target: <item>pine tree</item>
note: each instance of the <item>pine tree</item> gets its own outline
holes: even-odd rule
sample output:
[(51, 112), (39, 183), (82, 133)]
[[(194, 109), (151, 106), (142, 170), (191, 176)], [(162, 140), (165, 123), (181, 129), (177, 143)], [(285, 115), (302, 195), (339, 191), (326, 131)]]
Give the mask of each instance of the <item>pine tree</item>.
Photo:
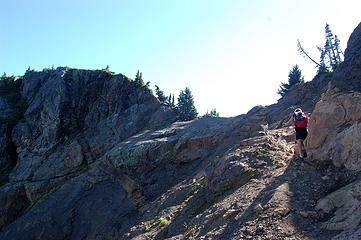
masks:
[(180, 93), (178, 98), (177, 109), (178, 120), (185, 121), (187, 121), (192, 120), (196, 118), (198, 114), (196, 109), (194, 105), (194, 102), (192, 94), (189, 88), (187, 86), (183, 92), (183, 89)]
[(343, 53), (340, 47), (340, 41), (337, 36), (336, 34), (335, 37), (335, 41), (334, 45), (336, 50), (337, 60), (340, 64), (342, 62), (343, 54)]
[(318, 72), (327, 72), (335, 70), (340, 63), (342, 62), (343, 54), (340, 48), (340, 41), (337, 36), (338, 35), (333, 35), (329, 25), (327, 24), (326, 23), (325, 30), (325, 42), (324, 47), (317, 47), (320, 53), (320, 62), (315, 61), (307, 52), (302, 46), (299, 40), (298, 39), (297, 47), (298, 45), (298, 50), (302, 56), (306, 57), (314, 63), (318, 69)]
[(325, 64), (326, 68), (331, 70), (335, 70), (337, 67), (342, 61), (341, 56), (342, 52), (340, 48), (340, 42), (336, 35), (334, 36), (330, 28), (329, 24), (326, 24), (325, 29), (325, 45), (323, 49), (326, 63)]
[(5, 71), (1, 77), (2, 80), (7, 78), (7, 75)]
[(328, 72), (329, 71), (326, 65), (325, 60), (326, 51), (322, 48), (321, 47), (317, 47), (320, 52), (320, 63), (318, 67), (318, 73), (324, 72)]
[(175, 103), (175, 99), (174, 94), (170, 94), (168, 97), (164, 97), (166, 98), (165, 103), (165, 104), (171, 108), (175, 108), (176, 107)]
[(143, 80), (142, 77), (142, 73), (138, 70), (134, 81), (138, 84), (138, 85), (143, 86), (145, 85)]
[(219, 117), (219, 111), (218, 113), (216, 109), (212, 109), (209, 113), (207, 109), (207, 111), (206, 114), (201, 117)]
[(288, 83), (283, 83), (281, 82), (280, 88), (277, 93), (282, 96), (282, 97), (286, 95), (291, 88), (295, 85), (299, 83), (303, 83), (304, 81), (304, 77), (302, 77), (302, 73), (297, 64), (294, 66), (293, 66), (288, 75)]
[(158, 100), (162, 103), (166, 103), (167, 99), (167, 97), (165, 96), (163, 91), (161, 90), (160, 89), (156, 84), (155, 87), (157, 89), (155, 89)]

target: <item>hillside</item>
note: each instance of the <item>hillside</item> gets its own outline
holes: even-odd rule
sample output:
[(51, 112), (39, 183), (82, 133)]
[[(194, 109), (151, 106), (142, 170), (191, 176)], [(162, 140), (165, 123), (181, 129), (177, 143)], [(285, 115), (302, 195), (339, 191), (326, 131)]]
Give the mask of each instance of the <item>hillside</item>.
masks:
[[(293, 87), (287, 95), (271, 106), (256, 106), (246, 114), (231, 118), (204, 118), (187, 122), (176, 122), (174, 111), (163, 105), (146, 89), (122, 75), (99, 70), (83, 70), (61, 67), (40, 72), (29, 71), (18, 79), (20, 96), (27, 104), (25, 113), (17, 123), (7, 121), (16, 108), (0, 95), (1, 166), (0, 205), (0, 239), (177, 239), (361, 239), (361, 169), (360, 150), (361, 131), (360, 127), (361, 111), (361, 23), (351, 35), (345, 54), (345, 60), (333, 74), (320, 74), (312, 81)], [(295, 107), (301, 107), (311, 114), (307, 147), (310, 157), (304, 160), (293, 155), (294, 135), (292, 127), (281, 128), (283, 120), (287, 120)]]

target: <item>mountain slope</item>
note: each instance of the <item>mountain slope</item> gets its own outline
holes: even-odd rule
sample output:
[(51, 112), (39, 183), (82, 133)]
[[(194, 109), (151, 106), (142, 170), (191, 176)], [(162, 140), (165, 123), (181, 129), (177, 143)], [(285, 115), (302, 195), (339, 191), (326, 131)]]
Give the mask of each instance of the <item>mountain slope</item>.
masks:
[[(358, 143), (361, 135), (359, 129), (361, 107), (357, 102), (359, 98), (361, 24), (350, 37), (344, 63), (332, 75), (320, 75), (311, 82), (296, 86), (276, 104), (267, 107), (257, 106), (246, 114), (231, 118), (207, 118), (186, 122), (175, 122), (174, 111), (162, 105), (146, 88), (139, 86), (122, 75), (114, 75), (108, 72), (62, 68), (39, 72), (28, 71), (22, 79), (21, 94), (28, 104), (24, 117), (7, 135), (6, 141), (14, 144), (16, 164), (0, 188), (0, 239), (291, 239), (360, 239), (360, 156)], [(293, 128), (280, 128), (283, 120), (288, 118), (297, 105), (311, 112), (310, 133), (307, 144), (311, 157), (305, 161), (293, 155), (294, 141)]]

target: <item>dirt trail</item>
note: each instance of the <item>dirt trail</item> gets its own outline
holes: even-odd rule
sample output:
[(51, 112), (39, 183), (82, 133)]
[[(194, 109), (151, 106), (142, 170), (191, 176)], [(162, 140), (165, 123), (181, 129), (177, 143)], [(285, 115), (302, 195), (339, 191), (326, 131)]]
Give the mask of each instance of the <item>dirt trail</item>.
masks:
[[(285, 239), (330, 239), (338, 233), (321, 228), (321, 223), (331, 217), (314, 210), (318, 200), (335, 190), (351, 182), (356, 177), (345, 170), (337, 169), (331, 164), (320, 164), (312, 161), (312, 159), (302, 159), (293, 155), (294, 140), (292, 127), (269, 131), (261, 136), (239, 142), (233, 146), (221, 156), (216, 157), (230, 160), (234, 163), (247, 166), (244, 171), (244, 175), (238, 183), (231, 185), (224, 185), (216, 189), (204, 174), (203, 167), (189, 178), (176, 185), (154, 201), (148, 204), (143, 208), (144, 214), (137, 225), (132, 227), (128, 233), (124, 235), (122, 239), (258, 239), (266, 240)], [(210, 159), (208, 165), (215, 164), (216, 159)]]

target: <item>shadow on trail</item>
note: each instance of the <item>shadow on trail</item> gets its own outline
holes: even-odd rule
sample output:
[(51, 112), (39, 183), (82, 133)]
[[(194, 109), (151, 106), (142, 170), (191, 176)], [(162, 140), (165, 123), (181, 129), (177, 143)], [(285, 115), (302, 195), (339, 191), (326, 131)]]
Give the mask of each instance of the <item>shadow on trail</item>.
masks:
[(231, 239), (232, 237), (236, 238), (242, 225), (251, 220), (257, 220), (258, 216), (256, 206), (259, 205), (263, 206), (270, 202), (279, 187), (284, 184), (288, 184), (290, 195), (288, 206), (289, 211), (286, 212), (284, 216), (277, 216), (280, 217), (288, 217), (292, 220), (294, 227), (297, 231), (310, 239), (325, 240), (329, 240), (339, 232), (333, 231), (328, 231), (319, 227), (319, 223), (324, 220), (317, 216), (309, 217), (304, 217), (300, 215), (300, 211), (313, 211), (318, 200), (325, 196), (333, 190), (341, 187), (345, 183), (336, 182), (331, 177), (326, 183), (322, 178), (331, 166), (322, 166), (312, 162), (303, 160), (295, 156), (290, 162), (283, 174), (275, 178), (275, 181), (270, 184), (260, 192), (252, 203), (243, 213), (240, 217), (234, 218), (228, 223), (226, 228), (220, 236), (219, 239)]

